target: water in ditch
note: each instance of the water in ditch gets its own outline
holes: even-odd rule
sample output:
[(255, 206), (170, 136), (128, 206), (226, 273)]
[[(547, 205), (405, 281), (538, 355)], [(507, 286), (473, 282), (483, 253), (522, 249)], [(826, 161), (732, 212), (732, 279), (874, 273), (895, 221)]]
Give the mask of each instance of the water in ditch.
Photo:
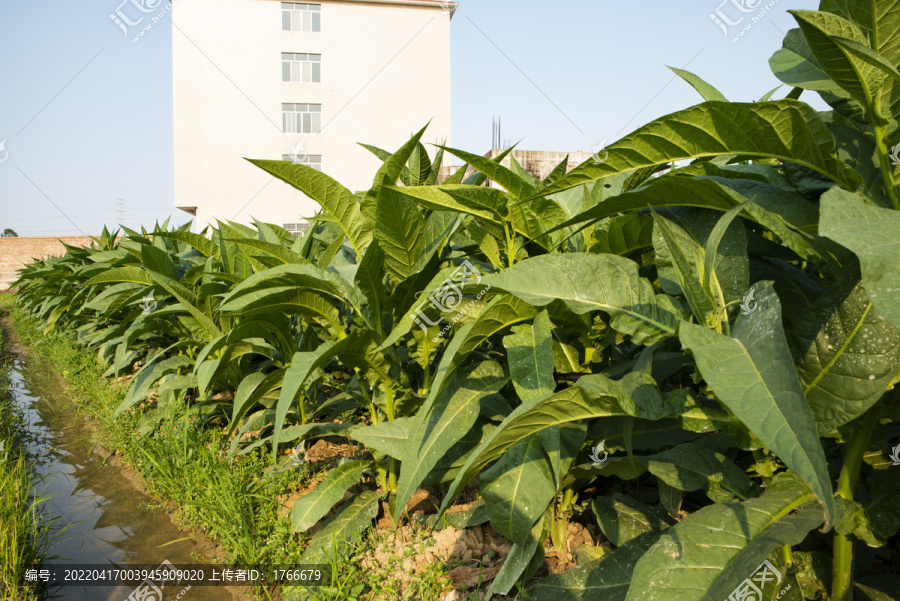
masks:
[[(167, 560), (175, 565), (206, 563), (211, 551), (211, 545), (200, 541), (188, 534), (178, 528), (164, 511), (149, 506), (151, 500), (96, 451), (91, 432), (61, 389), (58, 380), (32, 361), (15, 362), (12, 372), (14, 399), (29, 426), (28, 451), (36, 458), (37, 492), (49, 495), (43, 511), (54, 519), (54, 527), (59, 533), (48, 552), (54, 566), (66, 564), (71, 568), (86, 564), (104, 565), (113, 570), (139, 566), (158, 566)], [(119, 586), (65, 586), (51, 588), (48, 598), (66, 601), (129, 601), (136, 598), (132, 587)], [(186, 591), (184, 586), (168, 586), (163, 589), (163, 599), (185, 601), (225, 600), (236, 598), (232, 590), (218, 587), (193, 587)], [(159, 601), (157, 596), (149, 596), (145, 601)]]

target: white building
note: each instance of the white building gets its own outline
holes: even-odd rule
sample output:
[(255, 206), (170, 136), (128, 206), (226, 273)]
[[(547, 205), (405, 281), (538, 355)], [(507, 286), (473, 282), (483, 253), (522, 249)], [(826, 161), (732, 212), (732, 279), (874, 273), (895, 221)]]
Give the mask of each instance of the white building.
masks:
[(394, 151), (431, 119), (424, 141), (431, 154), (434, 149), (428, 143), (451, 142), (450, 21), (455, 3), (438, 0), (318, 0), (314, 2), (282, 2), (278, 0), (176, 0), (172, 10), (175, 190), (175, 206), (194, 214), (197, 231), (219, 219), (248, 223), (255, 219), (280, 225), (297, 224), (318, 211), (318, 204), (243, 159), (299, 160), (315, 166), (354, 191), (368, 189), (381, 162), (358, 142)]

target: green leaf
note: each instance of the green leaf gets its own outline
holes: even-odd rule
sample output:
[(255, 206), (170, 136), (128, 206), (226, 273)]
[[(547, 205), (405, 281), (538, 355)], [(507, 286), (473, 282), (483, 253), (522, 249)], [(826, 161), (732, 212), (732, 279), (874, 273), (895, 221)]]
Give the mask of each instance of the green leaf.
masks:
[(896, 535), (900, 528), (900, 482), (893, 473), (887, 470), (875, 470), (865, 481), (871, 497), (865, 506), (873, 530), (884, 539), (888, 539)]
[(549, 314), (543, 310), (532, 324), (513, 327), (513, 333), (502, 340), (507, 350), (510, 375), (519, 398), (524, 402), (533, 398), (546, 396), (555, 390), (556, 384), (553, 375), (553, 349)]
[(193, 364), (191, 360), (187, 355), (178, 355), (167, 357), (165, 352), (160, 352), (156, 357), (145, 365), (135, 376), (125, 397), (116, 410), (114, 414), (119, 415), (125, 411), (146, 398), (150, 393), (153, 385), (166, 375)]
[(856, 24), (868, 38), (871, 47), (881, 54), (892, 64), (900, 64), (900, 6), (894, 2), (880, 2), (876, 0), (822, 0), (819, 10), (837, 14)]
[(447, 152), (456, 156), (486, 175), (505, 189), (513, 196), (518, 199), (528, 198), (536, 191), (532, 183), (500, 164), (499, 160), (494, 160), (474, 154), (446, 147), (441, 147)]
[(900, 368), (900, 332), (877, 311), (867, 296), (860, 280), (859, 266), (855, 262), (845, 270), (837, 284), (807, 310), (797, 322), (791, 333), (796, 343), (797, 371), (820, 435), (824, 435), (857, 418), (877, 402), (888, 388)]
[(282, 264), (309, 264), (307, 260), (284, 245), (260, 240), (246, 239), (235, 239), (230, 242), (254, 250), (268, 257), (272, 257)]
[(421, 143), (417, 143), (408, 161), (409, 167), (409, 176), (410, 178), (409, 185), (413, 186), (426, 185), (432, 170), (432, 164), (425, 148)]
[(353, 429), (348, 436), (360, 442), (369, 448), (393, 458), (401, 458), (408, 455), (408, 441), (410, 434), (419, 423), (415, 417), (398, 418), (393, 421), (386, 421), (376, 424)]
[(762, 103), (737, 103), (707, 102), (657, 119), (608, 147), (609, 157), (604, 163), (586, 162), (550, 186), (540, 191), (540, 195), (547, 195), (589, 182), (639, 168), (662, 165), (680, 160), (736, 154), (753, 158), (775, 158), (803, 165), (822, 174), (848, 189), (856, 189), (861, 182), (858, 175), (834, 157), (835, 145), (834, 138), (814, 109), (802, 102), (787, 99)]
[[(744, 209), (752, 219), (773, 231), (785, 245), (804, 257), (817, 258), (820, 253), (800, 230), (815, 230), (817, 220), (816, 207), (795, 193), (785, 191), (775, 186), (745, 179), (728, 179), (720, 177), (692, 177), (676, 173), (672, 175), (658, 177), (645, 187), (610, 198), (565, 222), (554, 229), (585, 223), (591, 223), (622, 212), (634, 211), (639, 209), (684, 206), (708, 209), (725, 212), (747, 201), (753, 202)], [(718, 172), (707, 166), (706, 171)], [(730, 228), (727, 233), (731, 234), (735, 231)]]
[(425, 221), (416, 205), (406, 196), (398, 193), (390, 187), (383, 188), (377, 200), (377, 213), (375, 235), (385, 255), (385, 268), (388, 273), (396, 278), (398, 282), (404, 280), (412, 274), (424, 241)]
[(481, 399), (500, 390), (508, 380), (501, 366), (494, 362), (481, 362), (453, 375), (430, 408), (420, 411), (415, 429), (410, 431), (410, 437), (406, 447), (407, 453), (402, 456), (401, 471), (396, 494), (395, 519), (399, 518), (408, 500), (444, 455), (472, 428), (479, 415)]
[(308, 166), (284, 161), (248, 160), (253, 164), (302, 192), (318, 203), (331, 220), (338, 225), (353, 247), (359, 257), (363, 257), (363, 252), (372, 239), (372, 224), (366, 222), (362, 214), (359, 201), (353, 193), (328, 175)]
[(83, 285), (90, 286), (97, 284), (124, 282), (143, 284), (147, 286), (153, 286), (155, 282), (148, 272), (139, 267), (121, 267), (105, 271), (87, 280)]
[(845, 38), (851, 41), (865, 44), (867, 40), (865, 36), (856, 25), (839, 16), (830, 13), (805, 10), (791, 10), (790, 12), (797, 21), (806, 39), (810, 49), (825, 73), (863, 107), (873, 107), (873, 99), (879, 94), (884, 77), (882, 72), (856, 57), (836, 41), (835, 37)]
[(384, 315), (387, 311), (387, 298), (385, 286), (385, 256), (377, 240), (370, 244), (358, 266), (354, 278), (354, 283), (360, 290), (368, 302), (369, 313), (371, 321), (375, 322), (376, 328), (384, 322)]
[(160, 274), (172, 279), (177, 279), (177, 271), (172, 259), (166, 251), (156, 247), (147, 244), (141, 246), (140, 254), (142, 263), (147, 270), (153, 272)]
[(442, 391), (449, 377), (461, 366), (468, 356), (490, 337), (513, 325), (534, 318), (536, 312), (530, 305), (514, 297), (498, 295), (483, 308), (475, 320), (461, 327), (447, 346), (433, 380), (431, 391), (421, 410), (422, 414), (427, 414), (435, 400)]
[(545, 255), (527, 259), (498, 274), (485, 276), (482, 283), (513, 295), (535, 306), (545, 306), (555, 301), (562, 301), (573, 313), (582, 314), (599, 310), (610, 314), (612, 327), (618, 331), (632, 336), (636, 344), (648, 344), (672, 335), (677, 323), (677, 310), (668, 297), (655, 295), (650, 282), (638, 276), (638, 264), (628, 259), (611, 255), (597, 255), (585, 253), (570, 253), (561, 255)]
[(372, 189), (365, 195), (373, 200), (376, 196), (381, 186), (396, 184), (398, 179), (404, 171), (404, 167), (420, 145), (419, 141), (430, 123), (429, 123), (415, 134), (399, 149), (394, 154), (387, 157), (375, 176)]
[(612, 496), (603, 496), (593, 499), (591, 506), (593, 512), (603, 533), (615, 547), (620, 547), (644, 534), (652, 532), (659, 533), (675, 523), (666, 513), (658, 508), (649, 506), (628, 496), (613, 492)]
[(218, 253), (218, 247), (214, 242), (202, 235), (178, 230), (175, 230), (167, 232), (163, 231), (155, 233), (155, 236), (180, 242), (191, 246), (199, 251), (207, 257), (215, 257)]
[(516, 443), (504, 454), (502, 458), (480, 475), (481, 495), (485, 500), (491, 519), (491, 525), (494, 530), (519, 545), (525, 545), (534, 526), (545, 512), (556, 495), (555, 477), (550, 458), (540, 436), (536, 433)]
[(657, 265), (661, 286), (668, 292), (672, 293), (676, 283), (671, 280), (673, 276), (677, 282), (677, 289), (686, 299), (696, 320), (708, 326), (715, 326), (718, 306), (716, 301), (702, 283), (706, 276), (701, 270), (704, 263), (704, 250), (690, 235), (677, 225), (654, 212), (654, 245), (657, 256)]
[(900, 577), (893, 575), (879, 575), (862, 578), (859, 582), (854, 582), (854, 588), (853, 597), (854, 601), (900, 601), (900, 596), (895, 591), (900, 590)]
[(315, 489), (296, 500), (293, 507), (291, 528), (293, 532), (304, 532), (313, 526), (323, 517), (341, 500), (348, 489), (359, 482), (363, 474), (371, 465), (371, 461), (359, 460), (343, 464), (329, 471), (325, 479)]
[(869, 47), (859, 41), (840, 37), (832, 36), (831, 39), (835, 43), (850, 56), (860, 60), (880, 70), (883, 74), (894, 78), (900, 80), (900, 72), (882, 56), (874, 51)]
[(750, 491), (751, 481), (741, 469), (725, 456), (694, 444), (684, 443), (657, 454), (639, 458), (646, 466), (648, 471), (670, 486), (686, 492), (708, 489), (712, 485), (720, 486), (742, 498), (746, 498)]
[(780, 304), (771, 284), (759, 282), (751, 290), (758, 305), (752, 313), (738, 317), (732, 338), (696, 325), (683, 322), (678, 330), (681, 342), (694, 356), (699, 370), (719, 400), (792, 470), (809, 483), (824, 506), (826, 527), (830, 528), (834, 513), (833, 492), (823, 451), (810, 410), (798, 381), (782, 327)]
[(821, 513), (815, 506), (805, 505), (816, 498), (802, 483), (791, 477), (783, 477), (775, 480), (760, 497), (740, 503), (715, 504), (701, 509), (665, 531), (651, 549), (637, 561), (626, 601), (721, 601), (728, 598), (737, 586), (755, 573), (772, 550), (779, 546), (799, 544), (809, 532), (823, 523)]
[(596, 397), (583, 389), (573, 387), (543, 398), (534, 399), (519, 406), (471, 454), (447, 493), (441, 508), (442, 513), (469, 480), (486, 466), (503, 455), (516, 442), (548, 427), (599, 417), (621, 416), (625, 414), (613, 396)]
[[(727, 270), (723, 269), (717, 273), (718, 267), (724, 263), (726, 258), (724, 253), (720, 253), (720, 247), (734, 220), (750, 203), (746, 202), (733, 208), (720, 218), (707, 239), (704, 249), (704, 266), (703, 273), (707, 280), (702, 282), (709, 293), (715, 297), (715, 291), (720, 288), (720, 281), (725, 281), (728, 277)], [(744, 267), (744, 272), (748, 274), (749, 266), (747, 261)], [(742, 283), (746, 285), (748, 283), (745, 276)], [(720, 272), (723, 278), (718, 277)], [(736, 225), (740, 227), (740, 222)]]
[(276, 416), (273, 437), (273, 460), (277, 460), (277, 452), (280, 441), (280, 436), (287, 413), (312, 372), (322, 363), (335, 354), (335, 342), (326, 342), (314, 351), (306, 352), (298, 352), (294, 354), (289, 365), (285, 371), (284, 380), (276, 409)]
[[(490, 189), (457, 184), (445, 184), (438, 186), (396, 187), (386, 187), (395, 192), (411, 198), (425, 207), (437, 211), (452, 211), (472, 215), (497, 224), (496, 203), (484, 204), (488, 199), (493, 200), (504, 193), (500, 190)], [(463, 197), (465, 203), (458, 196), (464, 193), (459, 190), (464, 190), (468, 197)], [(472, 192), (470, 188), (476, 188), (476, 192)], [(476, 199), (482, 201), (476, 203)]]
[(576, 385), (597, 396), (611, 395), (619, 399), (619, 404), (626, 414), (637, 418), (655, 421), (681, 412), (686, 403), (686, 391), (678, 389), (664, 393), (660, 391), (652, 377), (648, 374), (639, 372), (630, 372), (617, 381), (602, 374), (594, 374), (580, 377)]
[(606, 222), (599, 224), (592, 234), (596, 242), (590, 247), (590, 252), (596, 254), (615, 254), (621, 256), (628, 256), (639, 251), (652, 247), (653, 239), (653, 218), (649, 215), (643, 215), (637, 212), (630, 212), (625, 215), (613, 218)]
[(717, 101), (728, 102), (728, 99), (717, 89), (696, 75), (688, 71), (668, 66), (668, 68), (694, 88), (706, 101)]
[(350, 503), (344, 506), (333, 516), (324, 522), (320, 530), (313, 536), (310, 546), (300, 558), (299, 563), (308, 564), (328, 564), (338, 558), (352, 542), (358, 534), (368, 528), (378, 512), (381, 495), (373, 491), (366, 491), (359, 495)]
[(897, 259), (900, 254), (900, 237), (896, 236), (900, 228), (900, 212), (865, 204), (862, 197), (839, 189), (833, 189), (822, 196), (821, 205), (820, 232), (822, 236), (832, 239), (856, 254), (860, 262), (863, 286), (867, 295), (877, 310), (896, 328), (900, 329), (900, 263)]
[(632, 576), (636, 563), (658, 539), (659, 533), (647, 533), (630, 541), (600, 561), (566, 570), (532, 584), (528, 589), (533, 601), (621, 601), (625, 601), (632, 580)]
[(667, 484), (663, 480), (658, 479), (657, 483), (661, 504), (672, 518), (681, 518), (681, 508), (683, 500), (686, 495), (684, 491), (678, 489)]
[(277, 370), (269, 374), (265, 374), (261, 372), (255, 372), (248, 375), (240, 382), (234, 396), (231, 421), (228, 431), (228, 436), (232, 435), (239, 425), (244, 416), (262, 397), (280, 386), (283, 380), (284, 374), (283, 370)]
[(848, 94), (826, 74), (816, 59), (800, 29), (791, 29), (784, 39), (783, 48), (778, 50), (769, 60), (770, 67), (777, 78), (781, 81), (793, 87), (808, 90), (822, 91), (840, 97), (849, 98)]

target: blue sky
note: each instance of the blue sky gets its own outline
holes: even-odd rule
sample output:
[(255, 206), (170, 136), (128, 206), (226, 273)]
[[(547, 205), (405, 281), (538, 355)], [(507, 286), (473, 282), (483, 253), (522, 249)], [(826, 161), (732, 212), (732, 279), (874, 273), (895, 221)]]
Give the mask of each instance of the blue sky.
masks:
[[(780, 0), (734, 44), (732, 37), (773, 0), (689, 0), (685, 2), (646, 0), (641, 2), (581, 0), (462, 0), (452, 22), (453, 146), (482, 154), (491, 146), (491, 117), (502, 117), (503, 137), (520, 143), (521, 150), (587, 150), (604, 140), (610, 143), (658, 116), (693, 105), (701, 99), (688, 85), (672, 75), (665, 65), (688, 69), (717, 86), (731, 101), (754, 101), (779, 84), (766, 63), (794, 22), (786, 10), (818, 8), (815, 0)], [(0, 141), (7, 141), (0, 155), (0, 229), (10, 227), (22, 235), (95, 235), (104, 225), (115, 226), (121, 198), (126, 226), (137, 227), (173, 216), (173, 223), (185, 223), (190, 217), (173, 208), (173, 174), (171, 78), (171, 23), (164, 18), (136, 44), (125, 38), (109, 17), (122, 0), (50, 1), (4, 0), (0, 11)], [(726, 37), (709, 16), (718, 9), (733, 22), (743, 15), (735, 4), (755, 8)]]

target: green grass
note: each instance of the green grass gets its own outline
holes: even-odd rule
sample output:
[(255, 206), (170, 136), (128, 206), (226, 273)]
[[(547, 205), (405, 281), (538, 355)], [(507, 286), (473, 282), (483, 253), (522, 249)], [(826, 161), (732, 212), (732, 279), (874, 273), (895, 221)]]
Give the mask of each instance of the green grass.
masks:
[[(45, 558), (51, 537), (50, 523), (44, 518), (39, 509), (45, 499), (41, 495), (33, 496), (34, 482), (31, 464), (22, 446), (21, 418), (12, 406), (11, 384), (9, 372), (12, 359), (8, 353), (8, 340), (0, 335), (0, 601), (30, 601), (38, 598), (39, 591), (32, 587), (25, 588), (25, 570), (41, 564)], [(0, 316), (4, 313), (9, 301), (0, 295)]]
[(306, 540), (290, 532), (289, 521), (278, 516), (278, 496), (298, 489), (307, 473), (295, 470), (278, 473), (266, 473), (267, 459), (259, 452), (228, 460), (227, 447), (220, 429), (205, 425), (181, 409), (174, 410), (149, 437), (139, 433), (140, 415), (129, 412), (118, 415), (114, 412), (125, 396), (125, 386), (102, 377), (103, 370), (93, 353), (77, 345), (72, 338), (54, 331), (45, 332), (40, 324), (20, 311), (13, 311), (12, 316), (16, 331), (34, 355), (39, 356), (47, 367), (60, 376), (73, 403), (99, 424), (98, 440), (106, 447), (114, 451), (142, 476), (151, 494), (158, 498), (175, 500), (178, 505), (176, 518), (183, 525), (201, 530), (223, 547), (227, 561), (275, 565), (297, 563)]

